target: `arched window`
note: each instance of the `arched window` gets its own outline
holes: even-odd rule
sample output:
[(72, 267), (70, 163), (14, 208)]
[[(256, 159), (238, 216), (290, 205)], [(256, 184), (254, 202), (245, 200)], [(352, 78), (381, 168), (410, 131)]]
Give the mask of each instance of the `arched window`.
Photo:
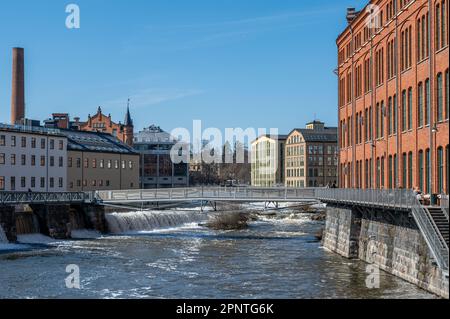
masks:
[(430, 149), (428, 149), (426, 150), (425, 163), (425, 171), (426, 189), (426, 193), (430, 194), (432, 190), (431, 189), (431, 174), (430, 170), (431, 166), (431, 158)]
[(377, 188), (379, 189), (381, 186), (381, 165), (380, 158), (377, 158), (377, 169), (376, 178)]
[(444, 191), (444, 159), (443, 148), (441, 147), (439, 147), (437, 151), (437, 174), (438, 172), (437, 181), (438, 193), (443, 193)]
[(445, 96), (446, 114), (446, 119), (449, 119), (449, 114), (450, 110), (449, 103), (449, 93), (450, 95), (449, 88), (449, 69), (447, 69), (445, 73)]
[(408, 155), (408, 188), (412, 189), (413, 187), (413, 154), (411, 151)]
[(418, 127), (422, 127), (424, 123), (423, 112), (423, 85), (421, 81), (418, 85), (417, 96), (417, 111)]
[(407, 95), (406, 90), (403, 90), (402, 93), (402, 120), (401, 127), (402, 131), (406, 131), (407, 127), (406, 124), (407, 126)]
[(418, 182), (419, 184), (419, 188), (422, 192), (424, 189), (424, 154), (422, 150), (420, 150), (419, 153), (418, 164), (419, 178)]
[(389, 157), (389, 161), (388, 166), (389, 166), (388, 171), (389, 169), (388, 178), (388, 185), (389, 189), (393, 189), (393, 158), (391, 154)]
[(437, 93), (436, 98), (437, 120), (439, 121), (443, 121), (444, 117), (443, 110), (443, 82), (442, 73), (438, 73), (437, 77), (436, 92)]
[(441, 36), (442, 36), (441, 31), (441, 17), (440, 4), (438, 3), (435, 8), (435, 37), (436, 49), (438, 50), (442, 47)]
[(408, 90), (408, 130), (410, 130), (412, 129), (413, 117), (413, 109), (412, 105), (413, 101), (412, 90), (411, 86)]
[(385, 133), (384, 132), (385, 128), (384, 124), (385, 114), (385, 108), (384, 101), (381, 101), (380, 118), (380, 137), (382, 137), (383, 138)]
[(430, 86), (430, 82), (428, 78), (425, 82), (425, 107), (424, 111), (425, 119), (425, 125), (429, 125), (430, 123), (430, 115), (431, 105)]
[(448, 162), (449, 164), (450, 158), (450, 154), (449, 145), (447, 145), (446, 148), (446, 157), (445, 161), (446, 165), (446, 194), (449, 194), (450, 188), (450, 168)]
[(403, 188), (406, 188), (407, 186), (407, 178), (408, 174), (407, 163), (407, 153), (403, 153), (402, 160), (402, 184)]

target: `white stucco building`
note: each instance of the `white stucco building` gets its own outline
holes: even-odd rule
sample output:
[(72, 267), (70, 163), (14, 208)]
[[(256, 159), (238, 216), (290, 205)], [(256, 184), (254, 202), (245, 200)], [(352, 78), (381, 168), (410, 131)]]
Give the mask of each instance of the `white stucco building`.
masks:
[(13, 191), (26, 192), (30, 190), (34, 192), (64, 192), (67, 188), (67, 138), (60, 134), (58, 130), (24, 126), (0, 124), (0, 191)]

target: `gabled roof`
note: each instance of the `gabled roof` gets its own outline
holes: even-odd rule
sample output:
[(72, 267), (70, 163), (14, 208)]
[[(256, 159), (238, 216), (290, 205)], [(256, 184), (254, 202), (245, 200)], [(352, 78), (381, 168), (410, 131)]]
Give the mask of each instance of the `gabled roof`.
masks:
[(113, 136), (109, 134), (96, 132), (92, 132), (69, 130), (60, 130), (61, 134), (67, 137), (68, 141), (68, 150), (76, 151), (95, 152), (126, 154), (132, 155), (137, 154), (134, 150)]
[(265, 137), (269, 139), (271, 139), (279, 141), (286, 141), (289, 135), (277, 135), (265, 134), (260, 136), (253, 141), (251, 142), (253, 143), (257, 141), (263, 137)]
[(337, 142), (338, 140), (338, 128), (334, 127), (326, 127), (322, 130), (314, 130), (310, 129), (298, 128), (294, 129), (289, 135), (290, 135), (295, 132), (297, 132), (301, 133), (306, 143), (307, 142)]

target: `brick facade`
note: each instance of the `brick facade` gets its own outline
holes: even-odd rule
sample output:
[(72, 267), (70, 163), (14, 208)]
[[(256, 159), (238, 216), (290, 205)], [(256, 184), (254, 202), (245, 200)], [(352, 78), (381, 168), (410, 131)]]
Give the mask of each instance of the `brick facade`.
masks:
[(117, 123), (113, 122), (110, 115), (106, 115), (102, 113), (102, 109), (99, 107), (96, 114), (92, 116), (89, 115), (88, 120), (84, 123), (80, 123), (79, 129), (82, 131), (99, 132), (111, 134), (127, 145), (132, 147), (133, 143), (134, 134), (133, 131), (134, 127), (129, 115), (129, 109), (127, 112), (124, 123)]
[(449, 88), (448, 17), (448, 0), (380, 0), (371, 2), (361, 11), (347, 16), (349, 25), (337, 40), (338, 52), (339, 102), (340, 186), (347, 188), (419, 188), (428, 193), (449, 193)]

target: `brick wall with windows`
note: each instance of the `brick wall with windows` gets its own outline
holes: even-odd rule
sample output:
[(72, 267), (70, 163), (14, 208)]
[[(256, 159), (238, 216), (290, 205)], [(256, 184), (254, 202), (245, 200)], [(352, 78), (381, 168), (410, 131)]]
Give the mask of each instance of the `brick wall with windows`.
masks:
[[(411, 188), (418, 187), (426, 193), (449, 193), (449, 83), (448, 22), (448, 0), (433, 0), (430, 7), (428, 0), (381, 0), (369, 2), (379, 7), (378, 17), (379, 25), (368, 25), (366, 21), (371, 21), (370, 12), (363, 9), (337, 39), (338, 52), (341, 52), (338, 69), (339, 101), (339, 131), (340, 151), (339, 180), (341, 187), (352, 188)], [(364, 93), (359, 95), (359, 83), (361, 76), (364, 83)], [(361, 44), (358, 35), (362, 32), (364, 36)], [(360, 75), (359, 70), (360, 65), (364, 66)]]

